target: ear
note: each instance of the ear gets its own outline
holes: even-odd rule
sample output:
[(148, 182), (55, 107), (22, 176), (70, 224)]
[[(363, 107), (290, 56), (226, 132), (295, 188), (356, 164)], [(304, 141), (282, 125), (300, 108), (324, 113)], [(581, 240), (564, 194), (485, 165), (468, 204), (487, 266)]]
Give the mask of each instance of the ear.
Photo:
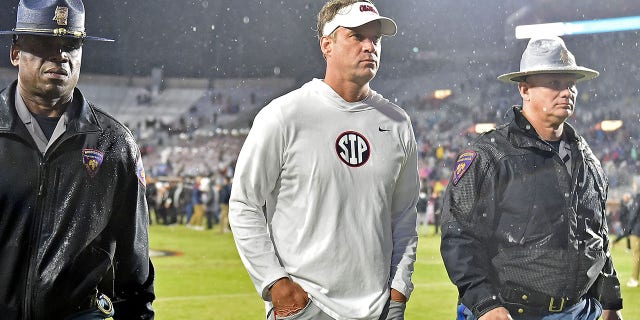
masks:
[(332, 46), (334, 41), (332, 37), (328, 36), (324, 36), (320, 38), (320, 45), (322, 53), (325, 58), (325, 59), (331, 54), (332, 50)]
[(14, 44), (14, 45), (11, 46), (10, 52), (10, 56), (11, 64), (16, 67), (18, 67), (19, 66), (20, 50), (18, 46)]
[(522, 81), (523, 82), (519, 82), (518, 85), (519, 92), (524, 102), (525, 101), (530, 101), (529, 86), (526, 82)]

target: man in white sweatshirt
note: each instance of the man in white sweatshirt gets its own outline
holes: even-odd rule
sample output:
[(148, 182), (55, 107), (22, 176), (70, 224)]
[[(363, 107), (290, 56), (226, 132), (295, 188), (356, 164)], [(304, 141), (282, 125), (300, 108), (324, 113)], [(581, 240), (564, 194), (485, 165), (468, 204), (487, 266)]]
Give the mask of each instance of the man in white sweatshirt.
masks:
[(320, 47), (326, 60), (326, 78), (311, 80), (300, 88), (272, 101), (257, 116), (238, 158), (230, 202), (230, 222), (239, 253), (256, 288), (266, 303), (268, 319), (403, 319), (406, 302), (413, 290), (412, 277), (417, 247), (416, 206), (419, 190), (416, 144), (410, 119), (405, 112), (368, 87), (379, 68), (382, 36), (396, 34), (396, 23), (379, 15), (374, 5), (368, 1), (330, 0), (318, 14), (318, 32)]

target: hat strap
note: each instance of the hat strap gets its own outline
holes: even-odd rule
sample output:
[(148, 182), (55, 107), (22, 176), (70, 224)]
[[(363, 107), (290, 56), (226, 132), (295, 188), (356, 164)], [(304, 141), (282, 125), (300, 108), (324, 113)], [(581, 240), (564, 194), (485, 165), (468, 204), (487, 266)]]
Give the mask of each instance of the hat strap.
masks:
[(70, 31), (64, 28), (50, 29), (25, 28), (14, 28), (13, 31), (20, 32), (43, 33), (52, 33), (56, 36), (60, 36), (71, 35), (76, 37), (83, 38), (87, 35), (84, 31)]

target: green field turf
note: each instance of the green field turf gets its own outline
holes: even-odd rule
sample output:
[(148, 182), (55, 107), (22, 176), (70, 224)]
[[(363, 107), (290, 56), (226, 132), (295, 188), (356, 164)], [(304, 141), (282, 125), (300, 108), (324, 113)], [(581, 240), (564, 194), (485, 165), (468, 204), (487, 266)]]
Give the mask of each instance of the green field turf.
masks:
[[(151, 250), (179, 251), (183, 255), (171, 256), (153, 257), (156, 273), (156, 290), (157, 300), (153, 303), (157, 313), (156, 320), (202, 319), (225, 320), (264, 319), (264, 306), (253, 286), (238, 256), (231, 233), (221, 234), (218, 229), (198, 231), (181, 226), (162, 226), (152, 225), (150, 232)], [(410, 320), (417, 319), (455, 319), (456, 298), (457, 292), (454, 286), (449, 282), (438, 251), (440, 239), (431, 229), (420, 237), (414, 277), (415, 289), (407, 308), (406, 319)], [(627, 288), (625, 285), (630, 273), (631, 263), (631, 255), (625, 251), (622, 241), (613, 250), (614, 259), (620, 276), (625, 304), (623, 315), (625, 320), (640, 320), (640, 288)]]

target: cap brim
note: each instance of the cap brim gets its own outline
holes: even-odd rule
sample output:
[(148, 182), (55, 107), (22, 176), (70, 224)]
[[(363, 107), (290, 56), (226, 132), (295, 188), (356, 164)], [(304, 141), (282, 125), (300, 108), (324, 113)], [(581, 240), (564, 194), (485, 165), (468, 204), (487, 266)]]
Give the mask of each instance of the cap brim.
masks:
[(325, 36), (330, 34), (335, 31), (338, 27), (353, 28), (358, 27), (373, 21), (380, 21), (382, 35), (391, 36), (395, 35), (397, 32), (397, 26), (395, 22), (391, 19), (386, 17), (378, 16), (366, 16), (359, 19), (353, 19), (349, 20), (340, 18), (336, 18), (325, 25), (325, 30), (323, 33)]
[(510, 83), (516, 83), (524, 81), (525, 77), (530, 75), (541, 74), (572, 74), (580, 76), (575, 82), (579, 82), (593, 79), (599, 76), (599, 72), (591, 69), (582, 67), (577, 67), (579, 68), (565, 69), (534, 70), (529, 71), (515, 72), (504, 74), (497, 77), (497, 79), (503, 82)]
[(397, 32), (397, 25), (392, 19), (385, 17), (379, 16), (381, 17), (371, 17), (371, 19), (363, 19), (356, 21), (351, 22), (353, 23), (345, 23), (338, 25), (343, 27), (350, 28), (358, 27), (368, 23), (376, 20), (380, 21), (381, 27), (381, 35), (394, 36)]
[(15, 31), (12, 30), (8, 31), (0, 31), (0, 35), (17, 35), (24, 34), (40, 36), (62, 37), (71, 38), (80, 38), (86, 40), (98, 41), (111, 42), (115, 41), (114, 39), (110, 39), (106, 38), (91, 36), (79, 37), (72, 35), (56, 35), (49, 33), (37, 32), (19, 31)]
[(381, 23), (381, 32), (383, 35), (392, 36), (396, 34), (397, 32), (397, 26), (395, 22), (391, 19), (386, 17), (382, 17), (379, 19)]
[(113, 42), (116, 40), (112, 39), (104, 38), (100, 37), (90, 36), (85, 36), (84, 39), (87, 40), (98, 41), (109, 42)]

